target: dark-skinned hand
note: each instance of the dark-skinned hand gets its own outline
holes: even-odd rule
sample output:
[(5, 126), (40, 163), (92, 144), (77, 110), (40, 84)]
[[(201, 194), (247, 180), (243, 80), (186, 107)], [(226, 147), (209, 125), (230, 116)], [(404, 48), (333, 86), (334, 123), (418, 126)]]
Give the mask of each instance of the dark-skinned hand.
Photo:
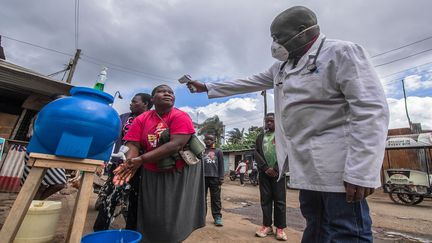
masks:
[(364, 199), (370, 195), (374, 193), (374, 188), (363, 187), (346, 182), (344, 182), (344, 184), (346, 192), (346, 200), (349, 204), (350, 203), (358, 202)]
[(224, 183), (224, 179), (220, 179), (219, 181), (219, 185), (222, 185)]
[[(197, 81), (192, 81), (187, 83), (187, 87), (188, 87), (191, 93), (200, 93), (209, 91), (207, 89), (207, 88), (204, 83)], [(194, 89), (195, 87), (195, 91)]]
[(122, 184), (127, 183), (140, 167), (143, 163), (141, 158), (137, 156), (137, 158), (128, 159), (123, 163), (118, 166), (114, 171), (114, 176), (113, 181), (114, 185), (119, 186), (124, 185)]
[(268, 168), (265, 172), (268, 176), (273, 177), (277, 177), (278, 175), (278, 173), (272, 168)]

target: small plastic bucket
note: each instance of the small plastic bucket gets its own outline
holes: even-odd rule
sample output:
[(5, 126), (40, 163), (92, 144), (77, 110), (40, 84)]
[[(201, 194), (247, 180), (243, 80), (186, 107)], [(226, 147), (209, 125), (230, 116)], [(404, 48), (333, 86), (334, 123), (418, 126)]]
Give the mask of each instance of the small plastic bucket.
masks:
[(14, 243), (20, 243), (31, 242), (38, 243), (47, 242), (51, 242), (55, 236), (56, 227), (59, 218), (62, 205), (61, 201), (47, 201), (33, 200), (24, 219), (16, 236)]
[(138, 232), (130, 230), (125, 230), (119, 229), (121, 230), (110, 230), (100, 231), (92, 233), (86, 235), (81, 239), (81, 243), (100, 243), (98, 242), (105, 243), (138, 243), (142, 240), (142, 235)]

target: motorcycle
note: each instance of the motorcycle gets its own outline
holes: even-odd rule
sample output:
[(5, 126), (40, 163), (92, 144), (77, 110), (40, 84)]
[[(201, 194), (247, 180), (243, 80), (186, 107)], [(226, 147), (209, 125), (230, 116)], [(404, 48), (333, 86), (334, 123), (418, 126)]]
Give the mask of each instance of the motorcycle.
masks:
[(231, 181), (234, 181), (238, 178), (240, 178), (240, 174), (237, 172), (233, 170), (230, 170), (229, 177)]
[[(250, 169), (252, 170), (248, 170), (246, 174), (245, 172), (245, 181), (248, 180), (251, 184), (255, 186), (258, 185), (258, 170), (256, 169)], [(240, 173), (234, 170), (230, 170), (229, 177), (231, 181), (235, 181), (238, 177), (238, 180), (240, 177)]]
[(251, 184), (255, 186), (258, 185), (258, 170), (256, 169), (250, 169), (252, 170), (248, 170), (248, 176), (249, 180), (251, 183)]

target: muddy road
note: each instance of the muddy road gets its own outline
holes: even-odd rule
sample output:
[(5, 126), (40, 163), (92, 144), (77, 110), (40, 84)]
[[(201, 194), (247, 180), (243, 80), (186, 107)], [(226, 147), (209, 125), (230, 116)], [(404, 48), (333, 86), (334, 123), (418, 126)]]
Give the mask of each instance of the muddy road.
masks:
[[(223, 227), (214, 227), (210, 212), (207, 216), (207, 226), (194, 232), (189, 238), (184, 241), (189, 243), (206, 242), (276, 242), (273, 236), (264, 239), (256, 238), (254, 233), (261, 223), (261, 209), (259, 203), (259, 192), (258, 187), (248, 184), (244, 187), (240, 187), (238, 181), (227, 181), (222, 187)], [(379, 243), (396, 242), (400, 243), (411, 242), (432, 242), (432, 200), (426, 200), (417, 206), (408, 206), (396, 205), (389, 199), (388, 195), (378, 190), (377, 192), (368, 198), (372, 218), (375, 241)], [(298, 191), (294, 190), (287, 190), (287, 221), (288, 227), (286, 231), (290, 242), (300, 242), (305, 222), (299, 210)], [(59, 194), (53, 195), (49, 200), (60, 200), (64, 204), (56, 232), (55, 242), (64, 242), (64, 237), (67, 232), (70, 217), (76, 194), (76, 189), (66, 188)], [(15, 198), (17, 194), (0, 193), (0, 228)], [(92, 206), (97, 196), (93, 194), (89, 208), (85, 228), (85, 233), (90, 233), (97, 213)], [(125, 224), (121, 218), (113, 223), (113, 228), (121, 228)]]

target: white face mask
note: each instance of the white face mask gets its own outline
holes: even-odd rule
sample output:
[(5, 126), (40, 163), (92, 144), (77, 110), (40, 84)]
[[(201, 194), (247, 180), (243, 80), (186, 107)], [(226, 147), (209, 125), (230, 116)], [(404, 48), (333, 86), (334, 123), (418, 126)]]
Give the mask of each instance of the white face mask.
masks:
[[(272, 57), (278, 60), (283, 61), (287, 61), (290, 53), (284, 46), (274, 41), (272, 42), (271, 49)], [(298, 37), (298, 36), (311, 29), (314, 28), (318, 27), (318, 25), (314, 25), (305, 29), (287, 41), (286, 40), (285, 44), (289, 42)]]
[(272, 57), (280, 61), (284, 61), (283, 62), (288, 60), (289, 54), (288, 50), (285, 47), (278, 43), (273, 41), (272, 46), (271, 44), (271, 49)]

